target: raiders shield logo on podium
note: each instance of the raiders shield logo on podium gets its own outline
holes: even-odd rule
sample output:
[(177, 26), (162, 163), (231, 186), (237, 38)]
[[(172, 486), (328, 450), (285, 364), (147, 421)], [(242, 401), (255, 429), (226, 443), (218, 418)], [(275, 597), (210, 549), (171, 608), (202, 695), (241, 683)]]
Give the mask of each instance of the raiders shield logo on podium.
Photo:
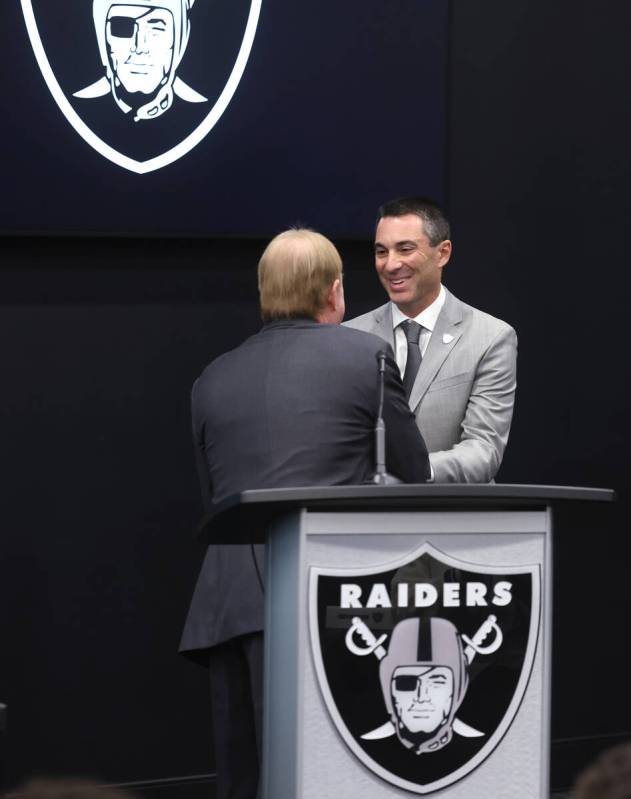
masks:
[(309, 591), (310, 630), (313, 655), (319, 686), (332, 719), (345, 743), (367, 768), (393, 785), (418, 794), (427, 794), (447, 787), (480, 766), (498, 744), (514, 720), (527, 687), (535, 655), (540, 619), (540, 575), (539, 566), (491, 567), (459, 561), (426, 543), (408, 559), (376, 569), (311, 569)]
[(25, 21), (39, 67), (58, 106), (79, 135), (102, 156), (124, 168), (141, 174), (162, 168), (184, 156), (213, 129), (233, 97), (244, 72), (254, 42), (262, 0), (90, 0), (64, 0), (63, 4), (42, 0), (21, 0)]

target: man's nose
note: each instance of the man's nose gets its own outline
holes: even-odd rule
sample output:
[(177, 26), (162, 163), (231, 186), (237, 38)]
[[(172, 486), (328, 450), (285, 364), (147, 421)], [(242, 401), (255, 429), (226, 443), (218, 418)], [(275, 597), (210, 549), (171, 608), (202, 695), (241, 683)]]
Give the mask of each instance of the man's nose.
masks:
[(389, 252), (386, 260), (385, 267), (388, 272), (393, 272), (400, 268), (401, 264), (400, 258), (396, 252)]
[(133, 50), (138, 53), (145, 52), (147, 51), (147, 35), (148, 31), (141, 28), (140, 25), (136, 25), (136, 28), (134, 34)]

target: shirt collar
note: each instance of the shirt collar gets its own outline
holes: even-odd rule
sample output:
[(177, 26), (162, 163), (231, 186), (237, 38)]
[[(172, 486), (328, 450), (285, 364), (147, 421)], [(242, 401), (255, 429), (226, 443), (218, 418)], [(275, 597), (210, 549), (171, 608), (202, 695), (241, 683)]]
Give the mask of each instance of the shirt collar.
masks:
[[(436, 324), (439, 315), (445, 302), (446, 296), (446, 291), (441, 283), (438, 297), (425, 309), (412, 319), (424, 328), (432, 332)], [(400, 310), (396, 304), (391, 303), (392, 309), (392, 313), (393, 329), (409, 318)]]

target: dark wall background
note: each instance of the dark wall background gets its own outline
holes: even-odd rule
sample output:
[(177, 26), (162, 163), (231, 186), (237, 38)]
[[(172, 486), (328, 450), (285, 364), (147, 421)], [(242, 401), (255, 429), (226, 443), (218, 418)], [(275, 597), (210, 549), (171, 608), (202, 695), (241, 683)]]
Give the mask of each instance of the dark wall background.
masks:
[(626, 94), (631, 61), (625, 37), (631, 21), (630, 7), (610, 0), (542, 3), (523, 1), (452, 2), (449, 172), (448, 202), (456, 231), (457, 259), (450, 268), (450, 287), (469, 301), (513, 322), (519, 334), (519, 389), (511, 440), (500, 476), (503, 481), (614, 487), (620, 495), (615, 507), (569, 507), (558, 514), (555, 543), (552, 779), (561, 788), (602, 748), (619, 738), (631, 738), (631, 705), (624, 631), (628, 612), (627, 567), (630, 558), (627, 432), (629, 360), (626, 356), (627, 263), (630, 117)]
[[(188, 391), (193, 379), (209, 360), (258, 328), (254, 268), (264, 242), (239, 240), (174, 240), (6, 238), (0, 240), (0, 346), (2, 354), (2, 557), (0, 563), (0, 699), (9, 702), (9, 785), (32, 773), (83, 773), (105, 781), (173, 785), (212, 772), (205, 672), (174, 654), (200, 556), (191, 533), (200, 508), (189, 440)], [(447, 202), (454, 226), (455, 256), (444, 279), (454, 294), (514, 324), (520, 335), (518, 400), (510, 445), (499, 477), (502, 481), (607, 486), (620, 492), (616, 506), (568, 508), (559, 513), (556, 543), (553, 714), (553, 785), (562, 788), (597, 750), (631, 734), (626, 645), (628, 534), (627, 367), (626, 221), (629, 213), (628, 6), (608, 0), (539, 4), (521, 0), (454, 0), (451, 5), (451, 33)], [(349, 317), (383, 301), (371, 264), (371, 242), (339, 242), (345, 261)], [(407, 131), (411, 163), (423, 133)]]

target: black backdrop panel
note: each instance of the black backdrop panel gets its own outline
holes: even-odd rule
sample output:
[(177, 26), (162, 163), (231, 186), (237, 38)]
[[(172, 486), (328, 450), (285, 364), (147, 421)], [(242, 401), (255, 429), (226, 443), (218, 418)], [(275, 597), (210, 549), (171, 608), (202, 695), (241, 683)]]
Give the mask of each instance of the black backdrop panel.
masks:
[[(359, 236), (370, 233), (376, 206), (390, 196), (413, 191), (443, 196), (447, 55), (447, 4), (440, 0), (349, 0), (342, 2), (263, 0), (250, 56), (238, 86), (224, 113), (202, 141), (179, 160), (143, 175), (108, 160), (87, 142), (94, 135), (119, 154), (143, 164), (169, 151), (196, 129), (214, 109), (235, 64), (252, 6), (249, 0), (197, 0), (190, 12), (190, 37), (176, 76), (208, 101), (194, 104), (175, 96), (172, 106), (155, 118), (134, 121), (134, 111), (125, 114), (113, 99), (100, 55), (90, 1), (66, 0), (63, 10), (47, 0), (23, 0), (23, 6), (34, 11), (31, 38), (36, 44), (35, 27), (50, 68), (49, 83), (56, 81), (67, 117), (75, 116), (87, 127), (75, 131), (55, 102), (37, 62), (18, 0), (11, 0), (0, 8), (1, 71), (20, 78), (5, 82), (2, 97), (4, 151), (12, 154), (3, 165), (4, 183), (12, 188), (0, 198), (0, 232), (268, 235), (300, 221), (331, 235)], [(106, 82), (105, 94), (90, 98), (74, 96), (101, 78)], [(185, 0), (162, 0), (171, 17)], [(110, 8), (109, 0), (96, 0), (93, 8)], [(109, 61), (109, 38), (100, 37)]]

